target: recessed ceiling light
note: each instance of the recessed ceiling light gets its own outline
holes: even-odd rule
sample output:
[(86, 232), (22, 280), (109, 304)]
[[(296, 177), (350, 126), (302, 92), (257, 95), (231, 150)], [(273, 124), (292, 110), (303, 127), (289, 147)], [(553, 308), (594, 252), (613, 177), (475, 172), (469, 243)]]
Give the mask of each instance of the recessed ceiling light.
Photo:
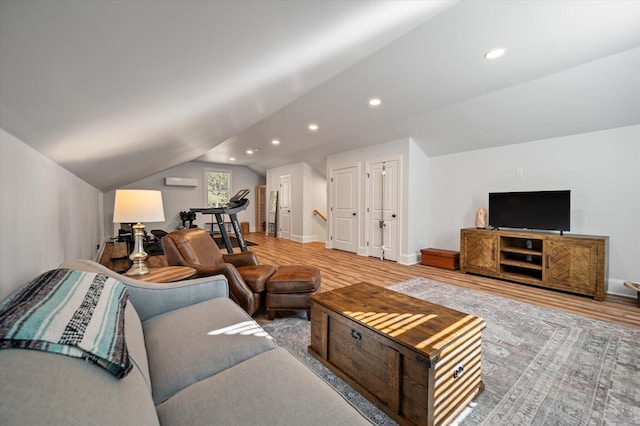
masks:
[(245, 151), (247, 152), (246, 153), (250, 155), (254, 153), (254, 150), (249, 149)]
[(485, 53), (484, 58), (487, 59), (495, 59), (500, 57), (503, 56), (506, 51), (506, 49), (502, 48), (497, 48), (489, 51)]
[(309, 123), (308, 129), (311, 131), (317, 131), (319, 127), (317, 124), (313, 123), (311, 123), (310, 125)]
[(235, 157), (231, 157), (230, 156), (229, 161), (234, 161), (237, 159)]
[(274, 139), (273, 141), (272, 139), (272, 144), (275, 145), (279, 145), (280, 143), (280, 141), (276, 139)]
[(381, 103), (381, 99), (377, 98), (373, 98), (369, 100), (369, 105), (372, 106), (379, 106)]

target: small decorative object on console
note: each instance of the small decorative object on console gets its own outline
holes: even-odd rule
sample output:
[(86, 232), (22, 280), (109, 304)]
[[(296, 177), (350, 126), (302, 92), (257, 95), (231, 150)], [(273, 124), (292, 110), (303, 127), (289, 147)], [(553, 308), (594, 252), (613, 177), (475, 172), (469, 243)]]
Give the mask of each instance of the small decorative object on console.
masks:
[(487, 227), (487, 219), (488, 215), (487, 213), (487, 209), (483, 207), (480, 207), (476, 212), (475, 224), (476, 228), (478, 228), (483, 229)]

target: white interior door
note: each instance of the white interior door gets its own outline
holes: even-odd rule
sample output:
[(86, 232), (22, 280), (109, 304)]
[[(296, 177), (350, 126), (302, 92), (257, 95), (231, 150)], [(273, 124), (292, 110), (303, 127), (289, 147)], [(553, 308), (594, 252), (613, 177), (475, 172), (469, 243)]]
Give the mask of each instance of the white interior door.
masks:
[(291, 175), (280, 176), (280, 190), (278, 195), (280, 219), (279, 222), (279, 237), (289, 239), (291, 239)]
[(398, 254), (398, 228), (400, 183), (399, 182), (398, 160), (388, 160), (368, 164), (367, 183), (367, 241), (367, 255), (388, 260), (397, 260)]
[(331, 173), (332, 193), (331, 219), (332, 225), (332, 248), (357, 253), (359, 223), (358, 212), (358, 167), (352, 166), (346, 168), (336, 169)]

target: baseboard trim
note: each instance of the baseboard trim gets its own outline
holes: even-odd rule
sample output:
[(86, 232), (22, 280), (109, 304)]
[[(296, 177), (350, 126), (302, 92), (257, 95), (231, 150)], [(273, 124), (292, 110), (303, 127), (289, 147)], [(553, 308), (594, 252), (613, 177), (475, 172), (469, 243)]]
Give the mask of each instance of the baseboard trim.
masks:
[(319, 240), (317, 235), (305, 236), (293, 235), (292, 233), (291, 238), (291, 240), (294, 241), (302, 243), (315, 242), (321, 242), (323, 241)]
[(609, 278), (608, 283), (607, 294), (622, 296), (626, 297), (637, 298), (637, 292), (625, 286), (624, 285), (624, 280), (614, 279)]
[(107, 241), (102, 241), (102, 242), (94, 259), (95, 262), (100, 263), (100, 260), (104, 251), (106, 244)]
[(415, 253), (413, 254), (401, 254), (398, 260), (398, 263), (405, 265), (413, 265), (419, 263), (419, 261), (416, 254)]

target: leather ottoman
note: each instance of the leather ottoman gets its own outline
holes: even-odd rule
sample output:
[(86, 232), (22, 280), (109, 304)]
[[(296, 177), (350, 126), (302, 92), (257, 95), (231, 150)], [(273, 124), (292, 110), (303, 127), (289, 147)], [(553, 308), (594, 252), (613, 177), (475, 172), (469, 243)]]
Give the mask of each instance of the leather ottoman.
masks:
[(269, 278), (266, 284), (266, 308), (269, 320), (275, 319), (275, 312), (285, 310), (305, 310), (307, 313), (307, 317), (310, 321), (310, 314), (311, 303), (308, 296), (315, 294), (320, 290), (321, 280), (320, 272), (318, 268), (310, 266), (296, 265), (286, 265), (278, 267), (276, 273)]

